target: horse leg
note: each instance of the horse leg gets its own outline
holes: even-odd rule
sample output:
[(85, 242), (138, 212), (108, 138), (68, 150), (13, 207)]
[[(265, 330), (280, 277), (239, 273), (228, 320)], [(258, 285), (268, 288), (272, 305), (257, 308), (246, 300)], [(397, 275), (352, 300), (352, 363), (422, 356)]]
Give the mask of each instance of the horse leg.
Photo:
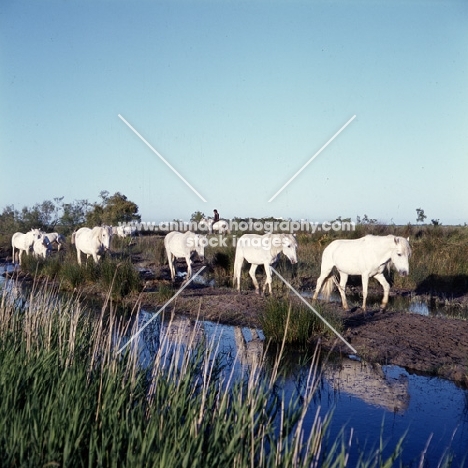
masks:
[(77, 247), (76, 251), (77, 249), (77, 260), (79, 265), (81, 265), (81, 252)]
[(190, 279), (192, 275), (192, 271), (191, 262), (190, 254), (185, 258), (187, 265), (187, 279)]
[(254, 264), (252, 264), (250, 268), (249, 273), (250, 277), (251, 277), (255, 287), (255, 291), (258, 295), (259, 293), (259, 285), (257, 280), (255, 276), (255, 273), (258, 265)]
[(235, 287), (237, 280), (237, 291), (240, 292), (241, 273), (244, 260), (243, 256), (239, 254), (237, 250), (236, 251), (234, 266), (234, 267), (233, 287)]
[(267, 278), (264, 284), (263, 290), (263, 294), (265, 294), (265, 292), (268, 285), (269, 287), (269, 291), (271, 296), (272, 294), (272, 281), (271, 268), (269, 264), (265, 263), (264, 266)]
[(345, 292), (348, 278), (348, 274), (344, 273), (345, 272), (340, 272), (340, 281), (338, 289), (342, 300), (342, 305), (345, 310), (348, 310), (348, 305)]
[(176, 280), (175, 279), (175, 258), (168, 250), (168, 261), (170, 269), (171, 277), (172, 281)]
[(366, 272), (365, 274), (362, 274), (362, 285), (363, 301), (362, 308), (365, 313), (366, 310), (366, 302), (368, 291), (368, 287), (369, 277)]
[(389, 294), (390, 288), (390, 286), (384, 275), (381, 273), (378, 274), (373, 277), (382, 285), (384, 292), (384, 294), (380, 308), (383, 310), (385, 309), (388, 303)]

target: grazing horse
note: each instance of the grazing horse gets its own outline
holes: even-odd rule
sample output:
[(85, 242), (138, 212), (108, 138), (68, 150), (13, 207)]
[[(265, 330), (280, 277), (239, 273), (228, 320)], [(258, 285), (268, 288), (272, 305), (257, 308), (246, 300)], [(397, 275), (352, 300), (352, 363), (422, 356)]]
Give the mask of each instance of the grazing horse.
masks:
[(81, 252), (87, 255), (87, 259), (91, 254), (96, 264), (97, 264), (101, 256), (105, 251), (110, 249), (110, 245), (112, 236), (112, 228), (109, 226), (103, 226), (99, 227), (95, 227), (91, 229), (86, 227), (81, 228), (72, 234), (72, 245), (74, 242), (77, 252), (77, 256), (78, 264), (81, 264)]
[(33, 244), (33, 253), (36, 258), (41, 257), (45, 259), (47, 258), (47, 257), (50, 253), (51, 247), (51, 243), (49, 240), (48, 236), (44, 234), (41, 238), (35, 240)]
[(216, 222), (214, 222), (213, 218), (203, 218), (200, 222), (200, 226), (206, 226), (208, 229), (210, 233), (217, 231), (219, 234), (230, 233), (229, 225), (228, 221), (224, 220), (220, 220)]
[(172, 231), (165, 236), (164, 243), (169, 264), (172, 281), (175, 279), (175, 259), (181, 257), (185, 258), (187, 265), (187, 280), (191, 277), (192, 273), (191, 262), (191, 253), (195, 251), (203, 262), (204, 256), (204, 249), (207, 242), (206, 236), (194, 233), (190, 231), (183, 233)]
[(33, 245), (36, 240), (41, 238), (44, 234), (38, 229), (30, 229), (32, 230), (25, 234), (20, 232), (16, 232), (12, 237), (12, 262), (15, 263), (15, 248), (19, 251), (18, 256), (19, 263), (21, 266), (21, 260), (23, 251), (28, 254)]
[(60, 251), (62, 247), (66, 245), (66, 241), (65, 236), (56, 232), (52, 232), (54, 233), (48, 233), (44, 235), (48, 238), (48, 239), (51, 245), (55, 243), (57, 244), (57, 250)]
[(320, 290), (324, 284), (324, 297), (328, 301), (336, 278), (331, 274), (334, 266), (340, 274), (339, 291), (341, 296), (343, 308), (347, 310), (348, 306), (345, 294), (346, 283), (349, 275), (362, 275), (363, 301), (362, 308), (365, 312), (369, 278), (374, 277), (383, 286), (384, 294), (380, 308), (384, 310), (388, 302), (390, 286), (383, 273), (392, 264), (401, 276), (407, 276), (409, 272), (409, 259), (411, 255), (411, 250), (408, 239), (392, 235), (382, 236), (367, 235), (361, 238), (352, 240), (335, 240), (326, 247), (322, 256), (321, 273), (318, 279), (313, 299), (317, 299)]
[(270, 295), (272, 292), (272, 284), (271, 266), (278, 258), (280, 253), (283, 252), (293, 265), (298, 262), (296, 253), (297, 243), (295, 237), (291, 234), (273, 234), (269, 233), (264, 235), (250, 234), (246, 234), (240, 237), (237, 243), (234, 266), (234, 276), (233, 285), (237, 280), (237, 290), (240, 291), (240, 279), (242, 267), (244, 260), (251, 264), (249, 274), (254, 284), (256, 293), (259, 294), (259, 285), (256, 279), (255, 274), (258, 265), (263, 264), (266, 272), (267, 278), (263, 288), (264, 294), (268, 284)]

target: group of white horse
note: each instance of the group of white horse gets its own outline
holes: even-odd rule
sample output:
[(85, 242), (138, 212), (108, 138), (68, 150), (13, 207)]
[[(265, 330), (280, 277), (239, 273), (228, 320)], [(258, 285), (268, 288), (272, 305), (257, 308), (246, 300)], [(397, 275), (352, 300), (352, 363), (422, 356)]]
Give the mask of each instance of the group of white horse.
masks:
[[(392, 265), (402, 277), (409, 274), (409, 261), (411, 250), (408, 239), (392, 235), (382, 236), (367, 235), (361, 238), (352, 240), (335, 240), (325, 248), (322, 257), (320, 278), (318, 278), (313, 300), (317, 299), (323, 286), (323, 298), (328, 300), (334, 285), (337, 285), (342, 301), (343, 308), (348, 309), (345, 290), (349, 274), (362, 276), (363, 298), (362, 309), (366, 310), (366, 304), (369, 278), (373, 277), (382, 285), (384, 293), (380, 308), (385, 309), (388, 302), (390, 286), (383, 272)], [(234, 284), (239, 292), (242, 266), (245, 260), (251, 264), (249, 272), (257, 293), (261, 292), (255, 275), (257, 267), (263, 264), (267, 277), (263, 287), (263, 293), (269, 288), (270, 295), (272, 291), (272, 267), (282, 252), (293, 264), (297, 263), (297, 240), (293, 234), (275, 234), (269, 233), (264, 235), (246, 234), (239, 238), (236, 247), (234, 266)], [(192, 276), (191, 255), (195, 251), (203, 262), (206, 237), (189, 231), (185, 233), (173, 232), (166, 235), (164, 242), (170, 268), (172, 281), (175, 279), (175, 258), (185, 258), (188, 268), (186, 281)], [(334, 268), (338, 271), (340, 278), (339, 282), (335, 279)]]
[[(18, 263), (21, 265), (23, 251), (28, 254), (32, 251), (34, 256), (38, 257), (47, 258), (50, 254), (52, 246), (55, 242), (58, 252), (66, 244), (66, 240), (64, 236), (56, 232), (50, 233), (45, 233), (38, 229), (32, 229), (27, 233), (16, 232), (12, 237), (12, 259), (14, 264), (18, 258)], [(99, 226), (92, 228), (83, 227), (79, 229), (72, 234), (72, 244), (75, 245), (77, 253), (77, 261), (81, 266), (81, 253), (85, 254), (88, 258), (92, 256), (96, 264), (106, 250), (110, 250), (110, 244), (112, 236), (112, 228), (109, 226)]]
[(45, 233), (38, 229), (32, 229), (26, 234), (17, 231), (12, 237), (12, 251), (13, 263), (16, 263), (16, 256), (18, 256), (18, 261), (21, 266), (21, 262), (23, 251), (28, 255), (31, 250), (34, 256), (45, 258), (49, 255), (53, 244), (57, 244), (57, 249), (60, 250), (65, 244), (65, 237), (57, 232), (49, 233)]
[[(315, 301), (323, 287), (323, 297), (328, 300), (333, 288), (336, 284), (342, 300), (343, 308), (348, 309), (345, 290), (349, 274), (362, 276), (363, 298), (362, 309), (366, 310), (366, 304), (369, 278), (373, 277), (382, 285), (384, 294), (380, 308), (385, 308), (388, 302), (390, 286), (383, 272), (393, 265), (400, 275), (405, 276), (409, 274), (409, 261), (411, 250), (408, 239), (392, 235), (382, 236), (368, 235), (359, 239), (351, 240), (335, 240), (325, 248), (322, 257), (321, 270), (313, 297)], [(258, 266), (263, 264), (266, 275), (266, 280), (263, 287), (263, 294), (268, 289), (272, 294), (272, 267), (282, 252), (293, 264), (297, 263), (297, 241), (294, 235), (268, 233), (263, 235), (245, 234), (237, 240), (234, 264), (234, 284), (240, 292), (242, 264), (246, 261), (251, 265), (249, 274), (258, 294), (260, 289), (255, 273)], [(184, 233), (173, 231), (165, 236), (164, 243), (173, 282), (176, 275), (175, 264), (176, 258), (184, 258), (187, 264), (187, 281), (192, 277), (192, 253), (196, 252), (202, 262), (207, 241), (206, 236), (188, 231)], [(97, 264), (104, 252), (109, 251), (113, 232), (111, 226), (98, 226), (93, 228), (82, 227), (73, 233), (72, 240), (77, 252), (77, 261), (81, 266), (81, 253), (93, 258)], [(35, 256), (48, 257), (52, 243), (57, 243), (59, 250), (65, 243), (65, 237), (57, 233), (44, 233), (38, 229), (33, 229), (25, 234), (18, 232), (12, 236), (13, 264), (16, 260), (16, 248), (20, 266), (23, 252), (29, 253), (32, 249)], [(338, 282), (334, 274), (334, 268), (338, 271), (340, 278)]]

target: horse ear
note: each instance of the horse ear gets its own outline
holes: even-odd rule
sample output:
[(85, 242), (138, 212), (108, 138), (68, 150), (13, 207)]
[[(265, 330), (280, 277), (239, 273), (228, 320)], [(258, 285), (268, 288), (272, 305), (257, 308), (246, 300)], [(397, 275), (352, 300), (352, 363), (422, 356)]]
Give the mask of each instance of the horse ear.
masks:
[(410, 240), (410, 239), (408, 236), (407, 238), (408, 244)]
[(399, 238), (395, 236), (394, 238), (395, 244), (399, 244)]

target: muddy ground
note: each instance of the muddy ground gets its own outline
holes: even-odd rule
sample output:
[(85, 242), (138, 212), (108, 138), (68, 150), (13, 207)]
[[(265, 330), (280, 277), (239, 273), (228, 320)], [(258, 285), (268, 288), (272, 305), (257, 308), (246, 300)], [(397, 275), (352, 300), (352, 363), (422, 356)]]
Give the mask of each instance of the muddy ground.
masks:
[[(410, 371), (446, 378), (468, 388), (468, 320), (436, 316), (424, 316), (404, 310), (394, 310), (382, 311), (370, 308), (365, 314), (361, 308), (355, 308), (351, 311), (344, 311), (336, 303), (336, 311), (344, 320), (343, 338), (356, 349), (358, 356), (367, 361), (383, 364), (392, 364), (404, 367)], [(252, 290), (237, 292), (230, 288), (222, 288), (197, 285), (189, 285), (174, 301), (175, 312), (226, 324), (253, 327), (260, 327), (260, 315), (265, 305), (266, 298), (258, 295)], [(320, 337), (318, 341), (324, 351), (333, 350), (348, 356), (353, 352), (339, 339)], [(154, 306), (149, 294), (143, 302), (147, 307)], [(317, 340), (310, 343), (315, 347)], [(468, 301), (466, 296), (462, 301)], [(400, 293), (407, 294), (408, 290)], [(395, 291), (391, 294), (400, 294)]]

